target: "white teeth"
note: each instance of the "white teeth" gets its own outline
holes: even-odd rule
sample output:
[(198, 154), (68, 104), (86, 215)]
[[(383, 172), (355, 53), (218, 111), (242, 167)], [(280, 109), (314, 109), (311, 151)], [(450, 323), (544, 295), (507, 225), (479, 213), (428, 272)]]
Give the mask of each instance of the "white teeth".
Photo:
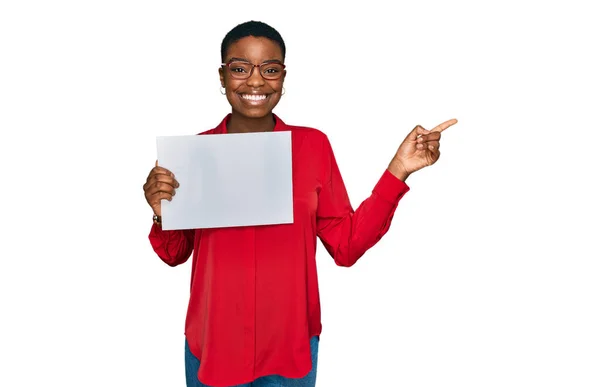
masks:
[(241, 96), (244, 99), (256, 101), (262, 100), (266, 99), (266, 95), (255, 95), (245, 94)]

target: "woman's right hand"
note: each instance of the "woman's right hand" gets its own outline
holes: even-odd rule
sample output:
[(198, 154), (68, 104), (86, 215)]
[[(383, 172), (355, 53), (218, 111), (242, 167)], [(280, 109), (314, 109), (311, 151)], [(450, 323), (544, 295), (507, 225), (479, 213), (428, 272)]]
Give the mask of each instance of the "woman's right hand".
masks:
[(158, 161), (156, 161), (155, 167), (151, 170), (143, 187), (146, 200), (156, 215), (161, 216), (161, 200), (164, 199), (171, 201), (173, 196), (175, 195), (175, 189), (179, 187), (179, 184), (176, 180), (173, 173), (166, 169), (158, 166)]

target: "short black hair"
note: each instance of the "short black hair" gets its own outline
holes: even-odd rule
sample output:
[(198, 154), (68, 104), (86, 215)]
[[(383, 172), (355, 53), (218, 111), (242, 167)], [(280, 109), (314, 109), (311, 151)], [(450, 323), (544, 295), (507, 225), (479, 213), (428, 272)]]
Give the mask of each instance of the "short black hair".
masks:
[(267, 38), (273, 41), (279, 45), (282, 52), (283, 58), (285, 61), (286, 50), (284, 41), (279, 32), (267, 24), (259, 21), (249, 21), (238, 25), (229, 32), (227, 34), (223, 40), (221, 46), (221, 59), (223, 63), (226, 57), (227, 51), (232, 44), (243, 38), (250, 36)]

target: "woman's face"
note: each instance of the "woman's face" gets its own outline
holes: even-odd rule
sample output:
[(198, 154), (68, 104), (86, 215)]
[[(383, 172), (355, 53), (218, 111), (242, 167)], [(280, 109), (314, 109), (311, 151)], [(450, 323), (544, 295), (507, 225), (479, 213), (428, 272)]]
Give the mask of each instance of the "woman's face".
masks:
[[(274, 80), (264, 79), (259, 68), (255, 67), (252, 71), (250, 77), (246, 79), (235, 79), (226, 65), (219, 69), (221, 84), (226, 90), (226, 96), (233, 110), (245, 117), (252, 118), (261, 118), (269, 115), (280, 100), (285, 74), (283, 69), (279, 79)], [(259, 38), (250, 36), (241, 39), (229, 46), (224, 63), (228, 63), (233, 60), (256, 65), (273, 62), (283, 63), (283, 55), (278, 44), (267, 38)], [(240, 74), (243, 70), (232, 65), (233, 70)], [(265, 71), (274, 73), (273, 69), (265, 67)]]

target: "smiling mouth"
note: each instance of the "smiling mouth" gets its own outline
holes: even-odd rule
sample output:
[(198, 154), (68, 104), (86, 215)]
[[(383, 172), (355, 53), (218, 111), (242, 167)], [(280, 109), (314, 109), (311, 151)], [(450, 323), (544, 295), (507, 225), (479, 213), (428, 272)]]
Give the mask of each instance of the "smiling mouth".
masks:
[(240, 97), (244, 100), (254, 102), (258, 102), (263, 101), (267, 99), (267, 95), (265, 94), (260, 95), (252, 94), (240, 94)]

